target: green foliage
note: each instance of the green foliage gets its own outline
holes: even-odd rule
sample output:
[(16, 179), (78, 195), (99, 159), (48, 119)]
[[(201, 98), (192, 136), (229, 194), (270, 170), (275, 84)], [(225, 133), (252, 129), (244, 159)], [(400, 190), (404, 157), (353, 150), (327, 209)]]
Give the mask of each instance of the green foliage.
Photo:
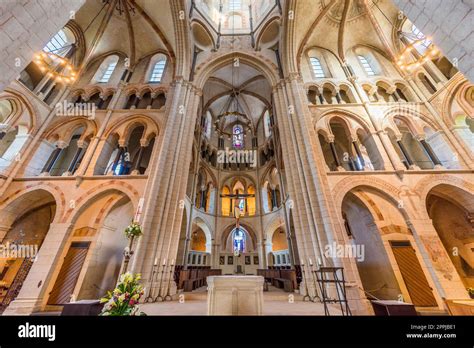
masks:
[(125, 230), (125, 236), (129, 239), (133, 237), (138, 237), (142, 235), (142, 230), (140, 225), (136, 222), (132, 222)]

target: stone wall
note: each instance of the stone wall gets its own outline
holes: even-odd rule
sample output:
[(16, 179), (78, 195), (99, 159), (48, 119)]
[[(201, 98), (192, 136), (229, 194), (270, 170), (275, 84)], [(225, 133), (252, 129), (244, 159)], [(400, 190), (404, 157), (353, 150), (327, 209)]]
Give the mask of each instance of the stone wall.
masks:
[(0, 91), (4, 89), (32, 60), (34, 53), (42, 49), (46, 44), (68, 21), (73, 13), (76, 11), (84, 4), (85, 0), (2, 0), (0, 7)]
[(474, 20), (474, 0), (394, 0), (393, 1), (418, 28), (424, 33), (433, 37), (433, 41), (451, 61), (454, 65), (456, 58), (458, 63), (458, 69), (473, 82), (474, 80), (474, 52), (473, 54), (474, 36), (472, 31)]

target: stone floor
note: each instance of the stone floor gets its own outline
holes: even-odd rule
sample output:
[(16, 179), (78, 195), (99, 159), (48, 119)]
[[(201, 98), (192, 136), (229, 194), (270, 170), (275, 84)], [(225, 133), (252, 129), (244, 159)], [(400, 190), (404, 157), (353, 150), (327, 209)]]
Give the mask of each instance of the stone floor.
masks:
[[(303, 302), (301, 294), (287, 293), (280, 289), (269, 287), (269, 291), (264, 292), (264, 301), (263, 314), (271, 316), (274, 315), (324, 315), (324, 307), (322, 303)], [(189, 293), (184, 293), (183, 301), (176, 300), (164, 302), (142, 304), (140, 309), (148, 315), (207, 315), (207, 292), (205, 287)], [(329, 308), (331, 315), (340, 315), (340, 311), (338, 306), (331, 304)]]

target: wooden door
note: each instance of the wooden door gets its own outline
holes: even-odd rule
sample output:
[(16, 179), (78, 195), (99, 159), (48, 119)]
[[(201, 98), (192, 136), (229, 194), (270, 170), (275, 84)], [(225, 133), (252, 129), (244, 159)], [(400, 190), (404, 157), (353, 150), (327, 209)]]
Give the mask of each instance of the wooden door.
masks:
[(48, 302), (49, 305), (61, 305), (70, 302), (71, 296), (74, 290), (89, 248), (91, 242), (73, 242), (70, 247), (65, 258), (62, 266), (50, 295)]
[(409, 241), (390, 241), (392, 250), (406, 286), (413, 304), (420, 307), (433, 307), (438, 305), (435, 298), (416, 255), (415, 251), (412, 247)]

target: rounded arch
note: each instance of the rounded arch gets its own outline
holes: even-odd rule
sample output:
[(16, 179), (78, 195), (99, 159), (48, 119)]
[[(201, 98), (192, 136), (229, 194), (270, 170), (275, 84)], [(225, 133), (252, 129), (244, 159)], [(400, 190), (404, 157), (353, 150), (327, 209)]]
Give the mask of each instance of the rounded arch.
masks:
[(140, 195), (138, 191), (131, 185), (122, 181), (116, 180), (111, 180), (106, 183), (104, 183), (90, 189), (74, 201), (74, 208), (71, 207), (65, 212), (61, 222), (69, 222), (73, 223), (89, 205), (92, 202), (97, 199), (97, 197), (105, 196), (106, 194), (114, 191), (123, 194), (128, 197), (133, 206), (134, 211), (137, 211)]
[(426, 202), (426, 200), (430, 191), (437, 186), (441, 185), (445, 185), (455, 187), (460, 190), (465, 191), (469, 193), (474, 194), (474, 183), (457, 176), (446, 174), (438, 174), (436, 175), (432, 174), (427, 176), (418, 182), (414, 188), (414, 191), (417, 192), (422, 202)]
[(7, 194), (5, 199), (0, 202), (0, 212), (9, 210), (9, 207), (15, 207), (13, 203), (24, 197), (28, 196), (35, 192), (45, 191), (53, 197), (56, 203), (56, 213), (54, 218), (53, 223), (59, 222), (65, 210), (66, 202), (65, 196), (61, 189), (57, 186), (49, 182), (41, 182), (27, 185), (23, 188), (11, 193)]
[(203, 232), (206, 238), (206, 252), (211, 253), (212, 251), (212, 241), (214, 238), (213, 231), (206, 221), (199, 217), (195, 217), (192, 223), (192, 224), (198, 226)]
[[(281, 18), (280, 16), (274, 16), (267, 20), (261, 29), (258, 33), (256, 39), (256, 50), (261, 50), (264, 43), (267, 46), (271, 46), (277, 42), (278, 38), (280, 24)], [(271, 30), (275, 30), (274, 26), (277, 26), (276, 33), (271, 32)]]
[(160, 133), (161, 125), (156, 121), (148, 116), (138, 114), (131, 114), (127, 115), (124, 115), (121, 120), (117, 121), (107, 129), (104, 133), (104, 137), (106, 138), (116, 133), (121, 139), (127, 139), (133, 129), (136, 125), (140, 125), (144, 127), (144, 137), (154, 132), (158, 137)]
[(55, 187), (46, 183), (41, 185), (32, 185), (22, 190), (15, 192), (2, 201), (0, 203), (0, 220), (2, 221), (2, 225), (8, 227), (12, 224), (26, 212), (31, 211), (40, 207), (46, 203), (53, 203), (56, 208), (53, 220), (50, 223), (54, 223), (58, 222), (64, 207), (65, 200), (62, 192), (58, 192)]
[(223, 54), (208, 62), (205, 62), (196, 67), (196, 73), (195, 78), (196, 86), (201, 90), (213, 72), (235, 61), (235, 59), (239, 59), (240, 63), (248, 65), (262, 72), (272, 86), (278, 82), (278, 71), (277, 67), (273, 62), (259, 54), (255, 55), (249, 55), (248, 53), (238, 52), (227, 53)]
[(54, 125), (48, 130), (44, 133), (43, 138), (46, 139), (59, 139), (68, 142), (71, 138), (74, 132), (79, 128), (83, 127), (84, 129), (82, 132), (81, 139), (85, 139), (94, 136), (97, 132), (98, 127), (96, 121), (91, 119), (87, 117), (75, 117), (70, 120), (66, 122), (59, 122)]
[[(223, 230), (223, 232), (221, 236), (221, 248), (222, 250), (226, 250), (228, 240), (229, 240), (231, 234), (235, 228), (235, 224), (228, 224)], [(252, 227), (247, 224), (243, 223), (245, 224), (240, 224), (243, 229), (247, 232), (252, 242), (252, 246), (256, 249), (258, 241), (257, 235), (256, 234)]]
[[(347, 193), (354, 189), (358, 187), (368, 187), (374, 190), (379, 191), (389, 199), (389, 201), (393, 203), (398, 206), (398, 199), (403, 193), (400, 189), (385, 181), (377, 178), (365, 178), (361, 177), (356, 179), (352, 177), (348, 177), (340, 181), (332, 192), (333, 194), (334, 200), (336, 207), (341, 208), (343, 200)], [(408, 214), (404, 208), (399, 208), (407, 218)]]
[(215, 48), (215, 40), (213, 35), (204, 22), (197, 18), (193, 18), (191, 21), (190, 26), (195, 41), (200, 49), (203, 50), (209, 49), (210, 47)]
[[(17, 91), (10, 88), (6, 88), (0, 95), (0, 101), (7, 100), (12, 104), (12, 114), (9, 115), (9, 122), (11, 126), (15, 125), (20, 124), (27, 126), (29, 134), (37, 130), (39, 121), (36, 119), (39, 114), (37, 107), (29, 102), (27, 98), (22, 93)], [(23, 119), (25, 115), (25, 119)]]

